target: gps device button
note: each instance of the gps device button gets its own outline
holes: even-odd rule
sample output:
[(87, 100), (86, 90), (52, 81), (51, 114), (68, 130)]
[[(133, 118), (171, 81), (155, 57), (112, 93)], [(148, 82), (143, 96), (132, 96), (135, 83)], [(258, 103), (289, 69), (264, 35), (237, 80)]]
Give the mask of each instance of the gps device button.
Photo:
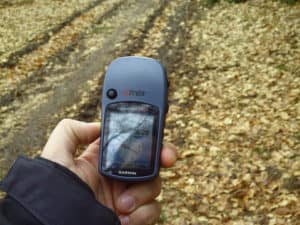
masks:
[(109, 89), (107, 92), (107, 97), (111, 99), (113, 99), (117, 97), (117, 91), (114, 89)]

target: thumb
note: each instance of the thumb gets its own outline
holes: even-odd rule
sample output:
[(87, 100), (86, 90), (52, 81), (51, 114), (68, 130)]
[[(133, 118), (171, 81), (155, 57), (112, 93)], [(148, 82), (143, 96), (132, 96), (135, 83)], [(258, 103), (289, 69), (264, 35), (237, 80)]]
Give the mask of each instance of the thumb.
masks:
[(88, 144), (98, 138), (100, 134), (100, 123), (87, 123), (79, 121), (68, 119), (63, 119), (55, 128), (51, 134), (49, 138), (47, 143), (44, 148), (41, 156), (48, 159), (59, 163), (64, 165), (68, 167), (72, 163), (75, 161), (73, 159), (76, 152), (76, 149), (79, 144)]

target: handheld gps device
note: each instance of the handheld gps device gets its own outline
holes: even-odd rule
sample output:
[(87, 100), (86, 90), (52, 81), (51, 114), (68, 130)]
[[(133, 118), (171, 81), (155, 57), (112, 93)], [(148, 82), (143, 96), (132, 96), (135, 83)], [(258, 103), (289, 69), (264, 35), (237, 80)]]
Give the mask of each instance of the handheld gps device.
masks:
[(115, 59), (109, 66), (107, 70), (104, 78), (102, 98), (102, 122), (101, 139), (99, 163), (99, 172), (103, 175), (116, 179), (126, 181), (142, 181), (152, 179), (158, 174), (160, 165), (160, 152), (162, 147), (163, 131), (165, 120), (165, 115), (168, 109), (167, 96), (168, 85), (167, 76), (164, 67), (157, 61), (153, 59), (144, 57), (129, 56)]

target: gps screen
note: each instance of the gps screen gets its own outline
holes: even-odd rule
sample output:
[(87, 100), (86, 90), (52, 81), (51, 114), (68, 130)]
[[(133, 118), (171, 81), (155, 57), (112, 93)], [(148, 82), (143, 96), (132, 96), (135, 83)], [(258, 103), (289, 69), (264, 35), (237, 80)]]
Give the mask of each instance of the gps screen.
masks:
[(158, 110), (154, 106), (142, 103), (126, 102), (128, 103), (114, 103), (109, 105), (106, 110), (106, 115), (104, 132), (103, 155), (103, 165), (105, 170), (112, 170), (116, 169), (120, 170), (149, 170), (151, 167), (156, 138), (155, 129), (158, 114)]

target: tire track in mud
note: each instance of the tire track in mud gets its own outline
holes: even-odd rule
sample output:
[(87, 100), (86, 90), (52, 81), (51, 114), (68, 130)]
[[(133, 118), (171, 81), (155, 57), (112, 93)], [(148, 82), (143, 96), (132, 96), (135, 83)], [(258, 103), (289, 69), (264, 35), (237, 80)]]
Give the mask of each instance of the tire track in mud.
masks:
[[(165, 135), (166, 139), (176, 145), (179, 149), (183, 147), (186, 141), (185, 129), (181, 129), (178, 127), (185, 127), (177, 122), (182, 121), (189, 121), (188, 117), (189, 117), (191, 108), (194, 103), (191, 98), (192, 94), (193, 79), (198, 73), (196, 69), (192, 67), (194, 59), (194, 55), (197, 55), (198, 49), (193, 49), (191, 46), (191, 34), (190, 29), (197, 20), (196, 16), (198, 12), (193, 9), (199, 8), (198, 3), (194, 1), (190, 1), (190, 4), (182, 7), (182, 11), (184, 12), (185, 21), (180, 21), (175, 15), (174, 21), (170, 25), (172, 29), (176, 29), (177, 24), (179, 24), (179, 30), (174, 39), (174, 43), (168, 41), (159, 51), (159, 56), (166, 66), (169, 73), (170, 86), (169, 95), (170, 108), (169, 113), (172, 114), (177, 114), (177, 117), (167, 118), (166, 127), (167, 132)], [(186, 92), (185, 90), (187, 87), (192, 91), (184, 98), (184, 102), (179, 101)], [(188, 80), (184, 78), (188, 76)]]
[[(129, 33), (125, 33), (137, 22), (133, 21), (127, 21), (128, 15), (126, 21), (126, 25), (130, 22), (126, 29), (121, 25), (117, 30), (108, 35), (106, 41), (103, 42), (102, 48), (97, 50), (89, 55), (85, 57), (83, 61), (79, 61), (80, 66), (71, 76), (67, 76), (62, 82), (47, 92), (43, 93), (38, 93), (30, 96), (22, 110), (25, 114), (16, 113), (14, 120), (19, 121), (9, 127), (11, 129), (4, 133), (2, 132), (2, 139), (0, 145), (0, 155), (4, 162), (0, 162), (0, 167), (6, 169), (14, 159), (19, 152), (28, 153), (33, 149), (39, 150), (46, 140), (47, 128), (51, 130), (58, 120), (54, 115), (64, 111), (68, 106), (72, 106), (72, 103), (79, 101), (83, 90), (88, 87), (87, 83), (95, 77), (115, 55), (118, 51), (114, 45), (128, 39)], [(144, 11), (152, 7), (154, 11), (154, 15), (149, 15), (152, 21), (160, 13), (154, 8), (164, 7), (165, 1), (159, 1), (147, 2), (139, 1), (137, 6), (134, 10), (129, 3), (126, 8), (121, 10), (128, 10), (128, 14), (138, 12), (142, 15), (146, 15)], [(132, 30), (138, 32), (140, 28), (136, 27)], [(155, 4), (161, 2), (162, 5)], [(119, 16), (115, 16), (116, 21)], [(96, 76), (96, 80), (100, 79)], [(67, 67), (69, 65), (63, 65)], [(104, 22), (108, 19), (106, 18)], [(80, 60), (84, 58), (77, 59)]]
[[(23, 101), (28, 95), (28, 91), (27, 87), (30, 83), (30, 89), (34, 89), (34, 84), (40, 85), (45, 81), (45, 77), (50, 75), (47, 72), (47, 66), (52, 63), (56, 63), (67, 57), (76, 47), (84, 37), (86, 30), (83, 25), (81, 32), (64, 32), (65, 29), (72, 30), (72, 26), (77, 26), (71, 20), (70, 24), (65, 25), (63, 30), (59, 30), (56, 35), (49, 36), (48, 42), (42, 44), (36, 49), (22, 58), (17, 66), (18, 68), (6, 68), (1, 72), (4, 74), (12, 74), (16, 78), (11, 81), (9, 89), (0, 94), (0, 109), (4, 106), (9, 106), (13, 110), (11, 103), (20, 97)], [(126, 1), (117, 1), (111, 6), (106, 6), (107, 8), (104, 12), (100, 12), (100, 15), (97, 15), (95, 19), (87, 22), (87, 26), (91, 27), (93, 24), (97, 24), (106, 18), (110, 17), (122, 4), (126, 3)], [(90, 10), (95, 10), (100, 5), (101, 8), (106, 2), (102, 0), (102, 6), (100, 3), (89, 10), (87, 13), (94, 13)], [(5, 89), (7, 80), (5, 80), (3, 85), (0, 81), (0, 89)], [(9, 111), (6, 107), (5, 112)], [(31, 94), (34, 91), (29, 90)], [(79, 20), (82, 18), (75, 18)], [(27, 70), (23, 68), (28, 67)], [(83, 17), (83, 14), (79, 15)], [(70, 26), (66, 28), (67, 25)], [(60, 43), (68, 41), (65, 43)], [(2, 78), (3, 81), (5, 78)]]
[(86, 13), (102, 3), (105, 0), (96, 0), (83, 9), (81, 10), (76, 11), (62, 22), (50, 29), (41, 34), (38, 34), (34, 41), (29, 43), (25, 46), (19, 50), (18, 50), (10, 55), (5, 62), (0, 63), (0, 68), (9, 67), (13, 67), (17, 65), (19, 61), (19, 59), (25, 55), (30, 53), (37, 49), (42, 45), (48, 42), (51, 38), (54, 35), (63, 29), (68, 25), (69, 25), (76, 19), (82, 15)]

